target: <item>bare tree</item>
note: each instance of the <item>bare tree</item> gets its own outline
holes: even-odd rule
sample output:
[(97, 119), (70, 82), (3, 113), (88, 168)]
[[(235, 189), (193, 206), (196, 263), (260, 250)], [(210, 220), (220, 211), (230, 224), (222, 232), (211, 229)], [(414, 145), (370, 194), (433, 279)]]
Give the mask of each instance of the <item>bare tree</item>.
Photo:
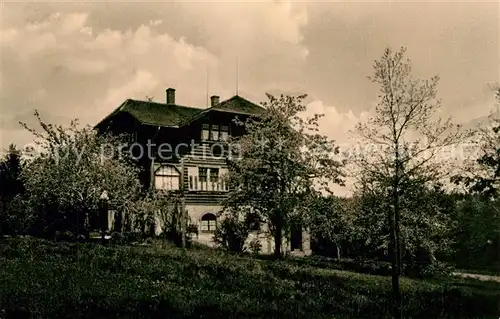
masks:
[(380, 86), (375, 113), (367, 122), (357, 124), (356, 131), (366, 146), (375, 146), (369, 153), (362, 152), (356, 156), (355, 161), (362, 173), (361, 178), (365, 186), (375, 186), (385, 190), (381, 193), (388, 199), (389, 209), (388, 215), (389, 231), (389, 250), (392, 262), (392, 287), (394, 298), (394, 317), (402, 317), (400, 281), (403, 244), (400, 237), (401, 199), (410, 188), (411, 180), (416, 179), (431, 182), (440, 179), (445, 172), (441, 163), (437, 160), (437, 156), (444, 148), (460, 142), (465, 135), (458, 125), (453, 125), (450, 119), (442, 120), (438, 115), (441, 104), (437, 97), (437, 86), (439, 78), (435, 76), (427, 80), (414, 79), (411, 75), (411, 62), (405, 56), (406, 48), (401, 48), (399, 52), (393, 53), (390, 48), (386, 48), (381, 58), (374, 62), (374, 75), (368, 79)]

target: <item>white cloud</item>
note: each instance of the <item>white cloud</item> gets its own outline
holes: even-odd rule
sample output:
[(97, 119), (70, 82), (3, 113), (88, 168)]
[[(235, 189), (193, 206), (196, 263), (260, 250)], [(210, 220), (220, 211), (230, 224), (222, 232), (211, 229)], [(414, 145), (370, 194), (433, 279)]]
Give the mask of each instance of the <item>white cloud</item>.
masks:
[[(104, 99), (104, 105), (113, 105), (117, 106), (124, 100), (123, 96), (135, 96), (149, 92), (153, 89), (159, 84), (152, 74), (147, 71), (137, 71), (135, 75), (131, 79), (127, 80), (122, 84), (120, 86), (114, 87), (108, 91), (107, 95)], [(100, 103), (97, 100), (96, 103)]]
[(102, 60), (88, 60), (81, 58), (70, 58), (63, 63), (71, 72), (85, 74), (101, 73), (107, 71), (108, 63)]
[[(164, 90), (168, 86), (178, 87), (187, 96), (192, 93), (193, 80), (206, 65), (217, 65), (217, 58), (203, 48), (191, 45), (185, 39), (175, 40), (166, 33), (161, 33), (153, 29), (148, 25), (143, 25), (134, 30), (110, 30), (92, 31), (92, 26), (86, 25), (88, 14), (70, 13), (68, 14), (54, 14), (42, 21), (30, 24), (18, 29), (11, 28), (2, 33), (2, 50), (4, 54), (4, 63), (17, 70), (16, 74), (8, 74), (9, 70), (2, 70), (2, 75), (10, 81), (3, 92), (2, 101), (8, 107), (12, 100), (23, 105), (9, 111), (11, 118), (35, 108), (45, 108), (55, 115), (63, 114), (69, 117), (83, 117), (87, 114), (92, 117), (81, 119), (93, 123), (127, 98), (142, 98)], [(28, 92), (45, 92), (26, 95), (31, 97), (23, 102), (22, 98)], [(40, 101), (42, 97), (47, 99), (46, 104), (32, 103), (36, 100)], [(78, 107), (85, 104), (85, 110)], [(79, 84), (85, 81), (85, 87)], [(4, 115), (8, 109), (2, 109)], [(78, 91), (79, 97), (73, 96)]]
[(43, 99), (47, 97), (47, 93), (45, 89), (41, 88), (37, 90), (32, 94), (31, 99), (34, 101)]
[(368, 112), (363, 112), (358, 115), (356, 115), (350, 110), (346, 112), (341, 112), (334, 106), (327, 106), (320, 100), (316, 100), (307, 104), (307, 110), (305, 113), (306, 116), (311, 116), (315, 114), (325, 114), (319, 121), (321, 132), (337, 142), (343, 148), (354, 144), (354, 141), (350, 139), (351, 137), (355, 138), (355, 135), (350, 133), (355, 129), (356, 124), (362, 121), (366, 121), (370, 113)]
[(59, 22), (60, 26), (59, 30), (60, 34), (67, 35), (73, 34), (78, 31), (81, 31), (85, 26), (88, 17), (88, 13), (76, 13), (72, 14), (64, 15), (62, 21)]
[(209, 34), (222, 35), (214, 37), (209, 40), (212, 44), (217, 44), (231, 55), (237, 51), (241, 56), (255, 56), (269, 53), (270, 45), (279, 51), (279, 46), (286, 43), (291, 44), (300, 44), (302, 37), (301, 28), (307, 24), (307, 7), (298, 3), (265, 1), (256, 3), (229, 3), (191, 4), (183, 5), (183, 12), (190, 18), (194, 18), (207, 29)]
[[(366, 148), (359, 146), (354, 131), (356, 124), (366, 121), (371, 113), (367, 112), (363, 112), (356, 116), (352, 111), (342, 112), (334, 106), (325, 105), (322, 100), (315, 100), (306, 105), (307, 110), (301, 115), (306, 118), (317, 114), (324, 114), (319, 121), (319, 125), (320, 133), (325, 135), (330, 139), (334, 140), (336, 145), (340, 148), (340, 159), (349, 159), (345, 157), (354, 152), (366, 151)], [(338, 196), (350, 196), (353, 190), (355, 179), (351, 176), (345, 177), (345, 186), (331, 185), (331, 190)], [(348, 162), (345, 168), (345, 173), (353, 169), (352, 165)], [(347, 152), (347, 154), (342, 153)]]
[(153, 26), (157, 26), (163, 23), (163, 21), (161, 20), (150, 20), (149, 25)]
[[(94, 124), (125, 99), (152, 96), (158, 101), (164, 101), (166, 87), (176, 87), (177, 103), (201, 106), (206, 103), (207, 69), (209, 69), (209, 94), (218, 94), (223, 99), (235, 94), (236, 83), (236, 58), (239, 58), (239, 94), (257, 102), (264, 100), (264, 92), (308, 92), (316, 99), (309, 104), (309, 112), (326, 113), (320, 122), (322, 131), (342, 145), (351, 143), (347, 134), (367, 113), (358, 114), (359, 110), (366, 110), (377, 94), (376, 89), (365, 77), (371, 73), (371, 64), (386, 44), (409, 43), (409, 57), (414, 58), (415, 71), (422, 72), (425, 77), (439, 72), (443, 80), (439, 90), (446, 105), (445, 112), (464, 122), (473, 112), (475, 117), (485, 114), (490, 101), (473, 92), (478, 90), (478, 83), (498, 80), (498, 56), (492, 48), (498, 44), (498, 24), (489, 6), (466, 5), (462, 6), (378, 3), (373, 5), (336, 3), (311, 4), (285, 1), (231, 2), (200, 1), (195, 3), (173, 2), (128, 3), (106, 2), (4, 4), (3, 27), (0, 33), (2, 56), (2, 145), (21, 140), (16, 121), (25, 119), (36, 108), (48, 116), (47, 120), (60, 121), (79, 116), (84, 124)], [(429, 15), (433, 23), (417, 24), (422, 13)], [(477, 62), (478, 51), (490, 53)], [(477, 32), (464, 32), (474, 25)], [(442, 12), (457, 13), (445, 17)], [(435, 33), (417, 32), (433, 29)], [(471, 96), (470, 101), (463, 102), (465, 96)], [(382, 12), (396, 13), (386, 17)]]
[(180, 6), (181, 13), (184, 18), (199, 27), (199, 34), (204, 37), (206, 48), (218, 56), (221, 66), (215, 70), (210, 70), (210, 77), (220, 78), (220, 82), (210, 80), (211, 87), (222, 95), (234, 93), (234, 85), (236, 77), (236, 61), (238, 58), (239, 70), (239, 84), (245, 93), (250, 94), (255, 93), (255, 88), (260, 88), (259, 96), (248, 96), (261, 101), (266, 91), (274, 90), (278, 87), (294, 90), (304, 90), (302, 70), (307, 60), (308, 50), (302, 42), (303, 37), (302, 30), (307, 24), (307, 6), (301, 3), (279, 2), (264, 1), (264, 2), (248, 2), (224, 3), (220, 2), (206, 3), (187, 3)]
[[(305, 60), (308, 50), (302, 43), (301, 28), (307, 24), (307, 11), (304, 5), (285, 3), (242, 3), (206, 3), (152, 4), (148, 7), (132, 5), (134, 24), (128, 24), (128, 19), (123, 19), (123, 26), (116, 24), (104, 28), (102, 22), (117, 19), (117, 10), (128, 6), (117, 3), (114, 11), (101, 4), (63, 5), (57, 7), (59, 12), (54, 13), (55, 6), (48, 4), (22, 5), (9, 4), (4, 11), (9, 17), (1, 32), (1, 44), (3, 67), (1, 71), (3, 79), (1, 100), (2, 108), (2, 148), (10, 142), (23, 143), (29, 139), (19, 128), (16, 121), (28, 119), (36, 108), (46, 115), (47, 121), (65, 121), (77, 117), (85, 124), (94, 124), (128, 98), (144, 99), (147, 95), (164, 102), (166, 87), (177, 88), (177, 100), (179, 104), (203, 106), (206, 98), (206, 70), (210, 69), (210, 93), (226, 98), (234, 94), (235, 70), (235, 57), (240, 57), (240, 94), (251, 93), (245, 97), (258, 101), (277, 83), (284, 87), (300, 78), (300, 66)], [(199, 35), (204, 41), (193, 41), (189, 33), (179, 32), (176, 25), (168, 24), (172, 18), (182, 16), (183, 25), (189, 26), (180, 31), (191, 31), (199, 25)]]

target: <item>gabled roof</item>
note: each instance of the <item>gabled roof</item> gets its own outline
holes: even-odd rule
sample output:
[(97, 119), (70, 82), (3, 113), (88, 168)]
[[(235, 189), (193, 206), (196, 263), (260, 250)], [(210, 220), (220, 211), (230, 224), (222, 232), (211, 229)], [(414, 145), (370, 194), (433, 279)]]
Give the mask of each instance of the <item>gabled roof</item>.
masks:
[(230, 112), (237, 113), (242, 113), (246, 114), (255, 115), (259, 114), (264, 111), (264, 108), (253, 103), (240, 96), (236, 95), (231, 98), (220, 103), (210, 108), (210, 109)]
[(248, 115), (258, 115), (262, 113), (265, 109), (262, 107), (237, 95), (231, 98), (220, 103), (216, 105), (204, 110), (186, 121), (184, 125), (202, 117), (209, 112), (214, 112), (212, 111)]
[(228, 112), (237, 114), (256, 115), (260, 113), (265, 109), (239, 96), (233, 96), (233, 97), (207, 109), (177, 105), (138, 100), (128, 99), (98, 124), (95, 126), (98, 126), (106, 120), (120, 113), (128, 113), (136, 119), (142, 124), (166, 127), (178, 127), (187, 124), (209, 112), (214, 111)]
[(197, 114), (203, 110), (200, 108), (190, 107), (178, 105), (169, 105), (161, 103), (128, 99), (120, 111), (127, 112), (137, 119), (140, 123), (158, 126), (178, 126), (187, 119)]

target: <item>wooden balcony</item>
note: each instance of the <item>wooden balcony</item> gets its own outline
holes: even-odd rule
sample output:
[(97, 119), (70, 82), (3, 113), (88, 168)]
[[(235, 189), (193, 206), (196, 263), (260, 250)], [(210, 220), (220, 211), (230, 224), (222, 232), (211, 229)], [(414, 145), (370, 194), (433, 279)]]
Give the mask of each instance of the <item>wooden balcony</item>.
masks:
[(216, 180), (210, 179), (209, 177), (207, 181), (202, 180), (197, 176), (188, 176), (188, 185), (187, 189), (190, 191), (197, 191), (220, 192), (228, 192), (228, 187), (227, 183), (224, 179), (220, 178)]

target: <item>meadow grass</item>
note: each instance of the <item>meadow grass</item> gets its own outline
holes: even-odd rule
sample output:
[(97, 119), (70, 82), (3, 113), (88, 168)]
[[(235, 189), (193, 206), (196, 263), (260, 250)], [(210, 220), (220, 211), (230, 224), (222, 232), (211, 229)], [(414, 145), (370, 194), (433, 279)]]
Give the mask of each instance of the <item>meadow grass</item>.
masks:
[[(143, 246), (102, 246), (94, 244), (60, 243), (30, 238), (12, 238), (0, 240), (0, 318), (201, 318), (247, 318), (251, 317), (266, 318), (381, 318), (390, 317), (391, 298), (389, 277), (364, 274), (316, 267), (281, 261), (258, 260), (247, 256), (235, 256), (214, 250), (197, 248), (182, 250), (165, 243)], [(500, 284), (466, 279), (443, 278), (423, 281), (403, 278), (404, 318), (499, 318)]]

